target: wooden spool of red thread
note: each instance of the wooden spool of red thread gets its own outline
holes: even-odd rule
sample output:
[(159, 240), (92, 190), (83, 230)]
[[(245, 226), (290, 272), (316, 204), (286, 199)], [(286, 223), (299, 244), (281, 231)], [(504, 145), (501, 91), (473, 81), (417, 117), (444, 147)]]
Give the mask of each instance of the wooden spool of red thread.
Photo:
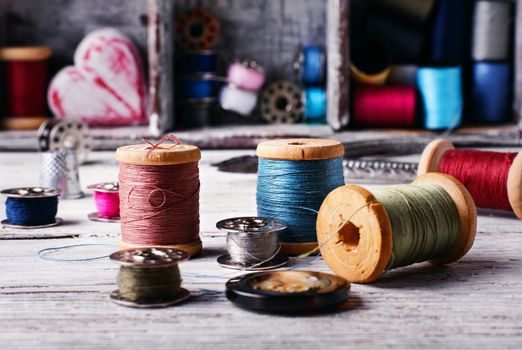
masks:
[(0, 59), (3, 63), (4, 84), (4, 109), (7, 117), (2, 122), (3, 127), (10, 129), (35, 129), (48, 119), (46, 109), (47, 67), (48, 60), (52, 52), (51, 48), (42, 46), (40, 47), (8, 47), (0, 49)]
[[(454, 176), (464, 184), (471, 194), (476, 203), (477, 207), (491, 209), (512, 210), (517, 217), (522, 220), (522, 152), (516, 153), (507, 153), (472, 150), (456, 150), (451, 142), (443, 139), (437, 139), (427, 145), (422, 154), (418, 169), (418, 176), (430, 172), (442, 172)], [(451, 155), (459, 157), (459, 151), (464, 158), (460, 158), (460, 163), (454, 158), (442, 159), (446, 156)], [(504, 169), (496, 169), (500, 164)], [(446, 152), (454, 152), (453, 155)]]

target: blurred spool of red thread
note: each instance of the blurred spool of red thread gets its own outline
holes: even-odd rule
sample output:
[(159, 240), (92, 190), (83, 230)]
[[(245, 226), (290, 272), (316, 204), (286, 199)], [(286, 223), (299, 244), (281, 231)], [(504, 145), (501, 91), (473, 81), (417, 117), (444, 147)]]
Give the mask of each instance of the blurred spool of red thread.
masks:
[(22, 124), (29, 128), (29, 121), (23, 123), (19, 118), (29, 119), (33, 120), (35, 125), (31, 128), (37, 128), (46, 117), (47, 62), (53, 51), (48, 47), (40, 46), (42, 47), (8, 47), (0, 49), (0, 59), (3, 63), (4, 85), (4, 100), (5, 112), (9, 120), (14, 121), (10, 124), (15, 128), (19, 128)]
[(354, 121), (357, 126), (372, 127), (414, 127), (416, 123), (416, 92), (414, 86), (357, 86), (354, 92), (353, 109)]

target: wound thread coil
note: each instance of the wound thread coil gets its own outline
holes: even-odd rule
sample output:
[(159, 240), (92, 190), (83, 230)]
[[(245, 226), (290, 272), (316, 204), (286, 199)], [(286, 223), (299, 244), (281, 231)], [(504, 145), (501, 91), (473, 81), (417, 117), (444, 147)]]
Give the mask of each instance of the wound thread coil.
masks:
[(188, 259), (189, 255), (185, 252), (173, 249), (153, 247), (151, 248), (141, 248), (131, 249), (115, 252), (110, 256), (111, 260), (122, 265), (118, 274), (118, 285), (119, 289), (111, 292), (111, 299), (116, 303), (124, 306), (140, 308), (164, 307), (176, 304), (184, 300), (189, 296), (189, 292), (185, 289), (181, 287), (181, 278), (178, 264)]
[(353, 102), (353, 110), (354, 122), (357, 126), (376, 127), (413, 127), (416, 123), (416, 92), (414, 86), (398, 86), (361, 86), (355, 87)]
[[(201, 157), (199, 149), (195, 146), (180, 144), (179, 140), (173, 135), (166, 135), (155, 144), (151, 143), (126, 146), (117, 149), (116, 158), (120, 162), (119, 185), (120, 207), (122, 238), (121, 245), (125, 247), (158, 246), (181, 249), (192, 255), (198, 254), (201, 250), (201, 241), (199, 235), (199, 173), (198, 162)], [(175, 144), (164, 144), (171, 140)]]
[(296, 255), (308, 252), (316, 247), (316, 241), (315, 223), (317, 216), (317, 211), (324, 198), (333, 189), (344, 184), (342, 157), (344, 153), (344, 148), (340, 142), (332, 140), (314, 139), (284, 139), (263, 142), (258, 145), (256, 153), (259, 158), (257, 192), (256, 197), (258, 216), (274, 218), (289, 228), (279, 234), (282, 245), (282, 252), (289, 255)]
[(453, 128), (460, 126), (462, 119), (463, 100), (462, 83), (462, 73), (460, 67), (423, 67), (418, 69), (417, 76), (418, 88), (423, 101), (424, 113), (424, 127), (433, 130)]
[(441, 139), (430, 143), (423, 151), (418, 171), (419, 175), (433, 171), (437, 171), (454, 176), (466, 186), (479, 208), (484, 208), (511, 211), (520, 219), (522, 219), (522, 153), (510, 153), (473, 150), (456, 150), (451, 142)]
[(2, 225), (13, 228), (28, 228), (32, 229), (49, 227), (58, 225), (62, 223), (61, 219), (56, 217), (58, 206), (58, 200), (59, 192), (54, 189), (38, 187), (25, 187), (19, 188), (6, 189), (0, 192), (3, 196), (7, 197), (5, 208), (7, 219), (2, 221)]
[(511, 73), (512, 71), (510, 63), (504, 62), (475, 62), (472, 67), (471, 108), (471, 114), (472, 120), (480, 122), (499, 123), (507, 120), (510, 114), (510, 108), (512, 97)]
[(476, 230), (476, 209), (472, 198), (462, 184), (454, 178), (445, 174), (429, 173), (418, 178), (413, 184), (369, 191), (359, 186), (349, 185), (340, 187), (330, 193), (321, 206), (317, 222), (317, 230), (321, 254), (330, 268), (337, 274), (352, 282), (365, 283), (375, 281), (386, 271), (393, 268), (427, 260), (436, 264), (444, 264), (456, 261), (466, 254), (472, 246)]
[(278, 237), (280, 232), (287, 228), (276, 220), (259, 217), (239, 217), (222, 220), (216, 224), (216, 227), (227, 232), (227, 236), (226, 240), (228, 255), (220, 256), (217, 261), (222, 266), (228, 268), (246, 270), (264, 270), (279, 267), (283, 265), (288, 261), (287, 257), (280, 254), (280, 246)]
[(512, 4), (507, 1), (478, 1), (475, 3), (472, 42), (472, 51), (471, 55), (473, 59), (478, 61), (507, 60), (509, 57), (511, 36), (510, 31), (512, 23)]
[(120, 220), (120, 213), (119, 206), (120, 202), (119, 197), (119, 186), (117, 182), (107, 182), (105, 183), (99, 183), (88, 186), (88, 189), (93, 190), (94, 201), (98, 212), (89, 214), (88, 218), (93, 221), (108, 222), (115, 222)]

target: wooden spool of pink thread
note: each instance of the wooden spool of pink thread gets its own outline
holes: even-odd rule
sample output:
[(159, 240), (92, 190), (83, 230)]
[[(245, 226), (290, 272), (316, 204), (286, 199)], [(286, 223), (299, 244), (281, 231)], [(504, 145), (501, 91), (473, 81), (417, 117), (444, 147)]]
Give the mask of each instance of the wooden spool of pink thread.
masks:
[[(120, 163), (119, 183), (121, 228), (122, 233), (120, 244), (122, 248), (146, 247), (151, 246), (173, 248), (185, 251), (193, 256), (201, 252), (202, 246), (199, 234), (199, 190), (200, 186), (198, 162), (201, 158), (200, 150), (196, 146), (180, 144), (178, 139), (173, 135), (166, 135), (156, 144), (148, 143), (121, 147), (117, 149), (116, 158)], [(169, 140), (174, 141), (174, 144), (164, 144)]]

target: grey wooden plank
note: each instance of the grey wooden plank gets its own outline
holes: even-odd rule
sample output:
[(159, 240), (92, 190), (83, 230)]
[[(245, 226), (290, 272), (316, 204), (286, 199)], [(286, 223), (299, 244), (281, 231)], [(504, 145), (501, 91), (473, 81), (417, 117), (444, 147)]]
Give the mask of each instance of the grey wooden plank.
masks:
[[(93, 247), (79, 247), (54, 253), (54, 258), (74, 258), (108, 254), (116, 247), (119, 230), (118, 225), (91, 223), (84, 217), (93, 207), (92, 198), (61, 201), (60, 214), (70, 223), (60, 228), (80, 235), (76, 239), (2, 240), (0, 246), (0, 311), (0, 342), (5, 349), (84, 349), (97, 348), (110, 349), (156, 347), (207, 349), (249, 349), (285, 348), (300, 349), (391, 348), (418, 349), (496, 348), (518, 349), (522, 341), (522, 282), (519, 277), (522, 273), (522, 222), (507, 214), (491, 216), (489, 212), (480, 216), (476, 243), (469, 254), (457, 263), (444, 267), (433, 267), (428, 264), (420, 264), (388, 272), (381, 280), (371, 285), (352, 285), (351, 299), (335, 313), (294, 317), (256, 314), (238, 309), (226, 300), (223, 293), (225, 280), (239, 273), (218, 266), (214, 259), (225, 251), (224, 234), (216, 230), (214, 222), (227, 216), (255, 214), (255, 175), (220, 173), (209, 164), (242, 154), (246, 151), (205, 151), (200, 165), (202, 186), (201, 201), (202, 237), (205, 249), (202, 256), (182, 264), (183, 285), (194, 294), (189, 301), (177, 307), (155, 310), (137, 310), (121, 307), (110, 302), (108, 295), (115, 287), (117, 267), (106, 258), (88, 262), (54, 262), (40, 259), (37, 254), (41, 249), (80, 244), (101, 244)], [(37, 178), (38, 154), (0, 153), (0, 188), (27, 184)], [(115, 178), (118, 169), (112, 152), (98, 152), (93, 155), (92, 162), (80, 168), (83, 185)], [(296, 261), (303, 264), (300, 268), (328, 272), (328, 268), (319, 257)]]

